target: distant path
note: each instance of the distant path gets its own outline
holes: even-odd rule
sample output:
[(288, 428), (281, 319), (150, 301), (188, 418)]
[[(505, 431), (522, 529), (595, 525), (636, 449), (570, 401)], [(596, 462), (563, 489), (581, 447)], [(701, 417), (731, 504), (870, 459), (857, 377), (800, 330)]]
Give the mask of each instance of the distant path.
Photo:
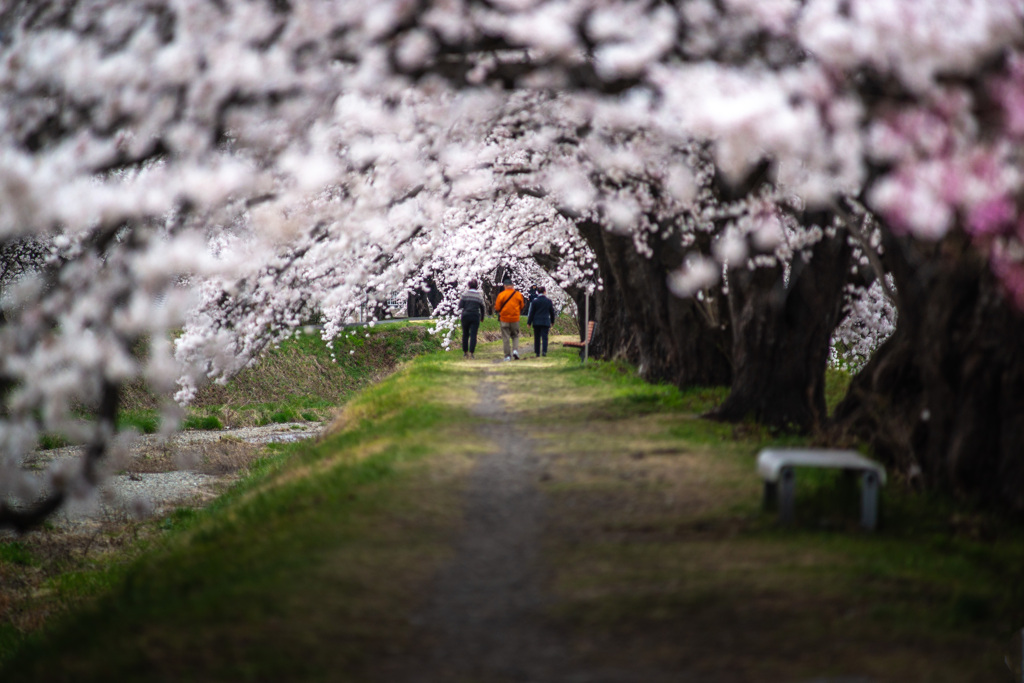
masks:
[[(539, 556), (545, 517), (545, 496), (536, 485), (544, 464), (534, 451), (526, 431), (503, 406), (501, 387), (492, 371), (485, 370), (477, 387), (478, 397), (473, 413), (487, 421), (480, 428), (497, 449), (481, 457), (471, 475), (465, 495), (465, 523), (453, 562), (439, 575), (429, 607), (418, 625), (429, 650), (424, 663), (389, 680), (429, 683), (623, 683), (639, 681), (635, 672), (579, 671), (568, 652), (567, 641), (545, 619), (544, 567)], [(645, 683), (658, 679), (644, 678)]]

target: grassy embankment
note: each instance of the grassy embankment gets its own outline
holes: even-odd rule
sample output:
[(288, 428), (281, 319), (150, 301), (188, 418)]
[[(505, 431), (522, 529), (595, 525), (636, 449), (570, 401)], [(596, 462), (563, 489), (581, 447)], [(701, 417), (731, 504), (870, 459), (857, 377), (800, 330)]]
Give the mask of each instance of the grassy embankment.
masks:
[[(370, 328), (361, 326), (350, 328), (329, 347), (320, 338), (318, 332), (302, 333), (268, 350), (255, 365), (243, 370), (225, 385), (211, 383), (201, 388), (183, 416), (181, 428), (211, 430), (276, 423), (317, 422), (328, 418), (333, 410), (361, 388), (386, 376), (402, 361), (422, 352), (440, 349), (440, 340), (427, 332), (430, 322), (388, 324)], [(160, 429), (160, 403), (170, 398), (155, 395), (140, 381), (127, 386), (123, 394), (118, 428), (150, 434)], [(67, 441), (61, 434), (44, 434), (41, 440), (41, 448), (55, 448), (67, 445)]]
[(548, 499), (543, 555), (548, 568), (549, 617), (581, 658), (626, 671), (636, 663), (705, 680), (803, 680), (823, 676), (863, 676), (878, 681), (976, 681), (997, 679), (1010, 635), (1024, 620), (1024, 592), (1018, 579), (1024, 555), (1024, 536), (1014, 524), (890, 486), (884, 491), (883, 528), (873, 536), (856, 531), (856, 495), (829, 476), (800, 476), (797, 529), (784, 530), (760, 510), (760, 484), (753, 470), (754, 454), (767, 443), (800, 443), (752, 425), (725, 425), (697, 417), (723, 396), (723, 389), (688, 390), (644, 384), (626, 366), (598, 363), (581, 367), (573, 353), (559, 349), (546, 359), (494, 365), (501, 344), (481, 348), (476, 362), (463, 362), (457, 353), (428, 355), (351, 401), (333, 435), (317, 444), (281, 447), (252, 467), (246, 479), (207, 510), (179, 512), (155, 523), (164, 532), (140, 559), (57, 580), (48, 590), (77, 590), (94, 597), (81, 611), (53, 624), (16, 651), (0, 654), (2, 680), (366, 680), (376, 662), (415, 647), (414, 617), (429, 593), (431, 575), (451, 555), (460, 520), (459, 490), (476, 457), (490, 448), (481, 419), (472, 417), (473, 386), (481, 381), (499, 382), (509, 414), (537, 435), (533, 446), (544, 464), (539, 483)]
[[(352, 328), (335, 340), (331, 349), (320, 338), (318, 332), (300, 334), (267, 351), (255, 365), (242, 371), (225, 385), (212, 384), (202, 387), (188, 409), (182, 427), (187, 428), (214, 429), (290, 422), (319, 421), (329, 417), (331, 411), (360, 389), (386, 376), (400, 362), (420, 353), (440, 348), (439, 340), (428, 333), (428, 323), (411, 323)], [(158, 429), (158, 398), (139, 386), (132, 386), (126, 394), (123, 424), (135, 426), (146, 433)]]
[[(211, 384), (203, 387), (187, 410), (181, 426), (186, 429), (216, 429), (277, 423), (321, 421), (358, 390), (386, 376), (400, 362), (420, 353), (440, 349), (440, 339), (426, 332), (432, 323), (385, 323), (373, 328), (355, 327), (344, 333), (329, 349), (316, 333), (299, 335), (268, 351), (257, 364), (244, 370), (225, 385)], [(132, 427), (144, 433), (155, 433), (159, 428), (159, 398), (139, 384), (128, 388), (120, 421), (121, 428)], [(501, 338), (497, 319), (491, 316), (480, 327), (481, 342)], [(574, 320), (562, 315), (552, 334), (578, 333)], [(460, 337), (457, 329), (453, 337), (452, 352), (459, 352)], [(523, 323), (523, 335), (529, 335), (531, 330)]]
[(467, 431), (464, 409), (445, 397), (463, 388), (437, 379), (446, 373), (447, 358), (432, 356), (359, 396), (346, 407), (338, 431), (317, 444), (274, 445), (273, 454), (252, 464), (247, 477), (206, 510), (183, 510), (155, 523), (164, 532), (137, 561), (61, 576), (46, 589), (95, 595), (89, 605), (27, 642), (13, 662), (5, 652), (2, 680), (188, 680), (292, 680), (324, 677), (340, 663), (357, 667), (366, 643), (400, 644), (404, 607), (414, 601), (408, 587), (418, 585), (448, 550), (445, 542), (457, 508), (455, 480), (469, 465), (465, 453), (480, 446)]
[[(333, 353), (314, 332), (286, 340), (225, 386), (205, 387), (183, 421), (185, 428), (212, 429), (273, 423), (329, 420), (339, 406), (359, 390), (392, 373), (398, 364), (416, 355), (440, 349), (440, 339), (429, 333), (427, 324), (388, 324), (369, 329), (355, 328), (333, 344)], [(104, 515), (99, 528), (67, 531), (49, 525), (19, 540), (0, 542), (0, 662), (19, 642), (58, 615), (107, 590), (116, 579), (120, 567), (145, 550), (175, 524), (170, 520), (140, 523), (122, 514)], [(213, 442), (191, 448), (188, 458), (189, 468), (205, 474), (234, 476), (247, 471), (252, 460), (268, 453), (264, 446), (249, 444), (228, 434)], [(122, 428), (131, 427), (147, 433), (158, 429), (157, 397), (138, 385), (127, 391)], [(130, 474), (172, 471), (185, 465), (174, 448), (151, 447), (135, 455), (126, 471)], [(51, 435), (44, 447), (65, 445), (60, 435)]]

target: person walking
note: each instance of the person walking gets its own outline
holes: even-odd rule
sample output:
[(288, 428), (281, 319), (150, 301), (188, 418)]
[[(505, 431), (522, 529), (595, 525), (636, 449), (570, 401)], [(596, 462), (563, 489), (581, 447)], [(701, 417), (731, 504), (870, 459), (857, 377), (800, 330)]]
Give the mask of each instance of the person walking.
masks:
[(459, 303), (459, 308), (461, 312), (462, 340), (462, 346), (465, 358), (474, 358), (478, 330), (486, 312), (486, 304), (482, 294), (478, 289), (478, 281), (474, 278), (469, 281), (467, 290), (462, 296)]
[[(528, 316), (531, 305), (538, 295), (538, 286), (535, 284), (531, 284), (525, 297), (526, 303), (525, 309), (527, 317)], [(525, 331), (528, 337), (532, 332), (528, 325)]]
[(511, 279), (507, 277), (503, 279), (504, 290), (497, 295), (495, 306), (495, 313), (499, 316), (499, 320), (505, 356), (505, 361), (513, 360), (519, 360), (518, 346), (519, 342), (519, 322), (525, 303), (523, 295), (514, 288)]
[(528, 314), (527, 324), (532, 326), (534, 334), (534, 349), (536, 357), (547, 356), (548, 338), (549, 332), (555, 318), (553, 302), (546, 295), (546, 287), (538, 286), (537, 291), (538, 295), (531, 303)]
[(531, 305), (538, 295), (539, 291), (538, 286), (534, 284), (530, 286), (526, 299), (527, 303), (527, 311), (529, 311), (529, 305)]

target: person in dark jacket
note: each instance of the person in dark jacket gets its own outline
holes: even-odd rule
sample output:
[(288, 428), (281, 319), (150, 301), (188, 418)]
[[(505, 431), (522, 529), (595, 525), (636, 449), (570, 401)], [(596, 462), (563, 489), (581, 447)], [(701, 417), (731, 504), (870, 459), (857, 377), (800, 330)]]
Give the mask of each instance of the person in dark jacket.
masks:
[(462, 346), (465, 358), (474, 358), (475, 349), (479, 326), (484, 317), (486, 309), (486, 304), (482, 294), (478, 289), (478, 283), (477, 279), (471, 279), (468, 284), (468, 289), (462, 296), (459, 303), (459, 308), (461, 312), (462, 340)]
[(554, 306), (551, 300), (546, 297), (546, 288), (540, 285), (537, 289), (538, 295), (531, 304), (528, 315), (527, 324), (532, 326), (534, 331), (534, 348), (536, 357), (547, 356), (548, 334), (555, 318)]
[[(530, 307), (535, 300), (539, 294), (538, 290), (538, 286), (535, 284), (531, 284), (529, 288), (528, 292), (525, 297), (526, 301), (526, 306), (524, 310), (528, 313)], [(527, 325), (527, 329), (529, 329), (529, 325)]]

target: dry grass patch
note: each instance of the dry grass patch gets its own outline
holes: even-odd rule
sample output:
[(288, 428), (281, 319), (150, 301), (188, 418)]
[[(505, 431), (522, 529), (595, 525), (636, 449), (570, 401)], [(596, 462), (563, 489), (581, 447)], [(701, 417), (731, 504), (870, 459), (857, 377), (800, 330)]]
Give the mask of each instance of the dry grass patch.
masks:
[(87, 603), (91, 597), (60, 589), (57, 583), (65, 576), (72, 576), (106, 564), (127, 562), (142, 552), (142, 545), (157, 534), (150, 524), (122, 515), (110, 514), (93, 525), (83, 525), (68, 529), (43, 529), (21, 536), (17, 540), (5, 539), (0, 543), (15, 544), (24, 550), (24, 562), (0, 562), (0, 624), (27, 633), (35, 632), (44, 626), (54, 617)]
[(129, 474), (157, 473), (187, 470), (214, 476), (234, 474), (245, 468), (255, 459), (266, 453), (264, 445), (247, 442), (225, 434), (214, 441), (184, 445), (157, 445), (141, 448), (130, 459), (122, 471)]
[(233, 474), (245, 469), (255, 459), (266, 452), (262, 445), (248, 443), (239, 439), (225, 436), (212, 443), (199, 444), (195, 454), (199, 460), (194, 467), (195, 471), (205, 474), (218, 475)]

